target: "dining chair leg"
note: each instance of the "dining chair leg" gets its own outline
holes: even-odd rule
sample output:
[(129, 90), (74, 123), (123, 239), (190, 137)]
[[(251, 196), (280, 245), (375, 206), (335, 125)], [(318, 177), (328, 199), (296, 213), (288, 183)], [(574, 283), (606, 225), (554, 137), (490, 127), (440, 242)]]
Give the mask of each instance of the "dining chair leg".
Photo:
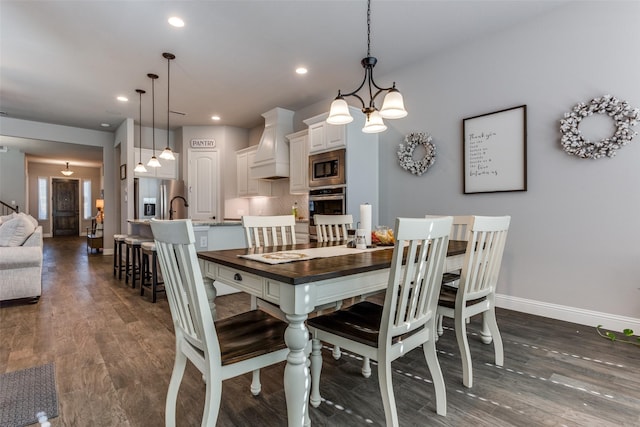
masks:
[(492, 335), (490, 331), (489, 327), (487, 323), (486, 316), (485, 316), (487, 312), (484, 312), (482, 316), (482, 328), (480, 334), (481, 341), (485, 344), (490, 344), (492, 341)]
[(222, 390), (222, 378), (216, 374), (214, 379), (212, 375), (209, 375), (206, 385), (205, 401), (205, 405), (202, 422), (201, 426), (215, 426), (219, 413)]
[(363, 362), (361, 370), (361, 372), (364, 378), (368, 378), (371, 376), (371, 372), (370, 359), (367, 357), (363, 357)]
[(165, 422), (166, 427), (175, 427), (176, 423), (176, 405), (178, 392), (186, 366), (187, 360), (186, 356), (176, 347), (176, 354), (172, 373), (167, 394), (165, 410)]
[(332, 355), (335, 360), (339, 360), (341, 356), (341, 350), (339, 346), (334, 346), (332, 351)]
[(436, 341), (438, 337), (443, 335), (443, 320), (444, 316), (442, 315), (437, 315), (438, 319), (437, 320), (437, 334), (436, 337), (435, 335)]
[(310, 358), (311, 364), (310, 368), (311, 380), (311, 385), (310, 402), (313, 407), (318, 407), (321, 402), (321, 396), (319, 391), (319, 387), (322, 364), (322, 353), (321, 355), (322, 345), (321, 341), (317, 339), (312, 339), (312, 349)]
[(380, 390), (386, 419), (386, 426), (392, 426), (397, 427), (399, 424), (395, 400), (392, 384), (391, 360), (386, 359), (384, 355), (378, 361), (378, 374)]
[(430, 340), (422, 346), (425, 357), (434, 386), (436, 398), (436, 411), (438, 415), (446, 416), (446, 409), (447, 405), (446, 390), (442, 371), (437, 356), (435, 340)]
[(504, 362), (504, 353), (503, 344), (497, 323), (497, 320), (495, 315), (495, 311), (493, 309), (483, 313), (483, 323), (486, 323), (488, 330), (489, 328), (490, 333), (493, 338), (495, 358), (495, 365), (499, 366), (503, 366)]
[(468, 342), (466, 328), (466, 323), (465, 318), (461, 317), (457, 311), (454, 319), (456, 338), (458, 345), (462, 363), (463, 381), (464, 386), (471, 389), (473, 384), (472, 369), (472, 364)]
[(257, 369), (252, 371), (252, 382), (250, 387), (251, 393), (255, 396), (259, 395), (261, 391), (260, 373), (260, 369)]

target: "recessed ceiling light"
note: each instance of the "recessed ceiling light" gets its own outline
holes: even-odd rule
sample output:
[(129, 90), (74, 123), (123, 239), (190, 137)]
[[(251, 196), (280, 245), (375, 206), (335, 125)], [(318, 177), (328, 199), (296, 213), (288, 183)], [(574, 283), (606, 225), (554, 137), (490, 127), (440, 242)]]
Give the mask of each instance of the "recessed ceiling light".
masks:
[(175, 17), (169, 17), (168, 22), (169, 24), (175, 27), (184, 27), (185, 23), (184, 22), (181, 18), (173, 16)]
[(128, 102), (128, 98), (124, 96), (119, 96), (118, 95), (117, 100), (123, 102)]
[(303, 67), (299, 67), (295, 70), (297, 74), (303, 75), (307, 73), (308, 72), (307, 68)]
[(101, 123), (101, 127), (106, 127), (104, 128), (109, 127), (110, 127), (110, 124), (106, 123)]
[(217, 115), (213, 115), (211, 118), (212, 120), (217, 121), (221, 120), (220, 116)]

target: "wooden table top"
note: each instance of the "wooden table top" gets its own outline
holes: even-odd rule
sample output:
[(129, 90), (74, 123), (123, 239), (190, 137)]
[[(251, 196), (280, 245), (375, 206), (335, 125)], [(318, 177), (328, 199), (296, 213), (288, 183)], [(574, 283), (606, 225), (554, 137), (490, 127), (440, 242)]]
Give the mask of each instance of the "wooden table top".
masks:
[[(372, 251), (349, 255), (290, 262), (272, 265), (239, 257), (241, 255), (282, 251), (289, 250), (300, 250), (318, 247), (331, 246), (331, 243), (310, 243), (308, 244), (301, 244), (250, 249), (235, 249), (198, 252), (198, 258), (285, 283), (293, 285), (297, 285), (340, 277), (349, 275), (390, 268), (393, 250), (392, 246), (385, 250)], [(448, 257), (465, 254), (467, 241), (450, 240), (447, 253)]]

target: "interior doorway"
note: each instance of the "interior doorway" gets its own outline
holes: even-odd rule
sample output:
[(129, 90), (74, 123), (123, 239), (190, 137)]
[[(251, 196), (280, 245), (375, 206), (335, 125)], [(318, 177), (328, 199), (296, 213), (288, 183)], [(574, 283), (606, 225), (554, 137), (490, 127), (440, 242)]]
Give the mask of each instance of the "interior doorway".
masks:
[(60, 236), (79, 236), (79, 181), (75, 179), (67, 179), (53, 178), (52, 183), (52, 229), (53, 237)]

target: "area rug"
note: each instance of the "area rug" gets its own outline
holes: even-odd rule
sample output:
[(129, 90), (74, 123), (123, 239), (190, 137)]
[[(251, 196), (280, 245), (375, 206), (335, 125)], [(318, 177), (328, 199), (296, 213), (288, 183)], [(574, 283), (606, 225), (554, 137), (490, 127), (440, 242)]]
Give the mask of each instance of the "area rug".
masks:
[(58, 401), (56, 389), (54, 364), (50, 363), (45, 365), (29, 368), (22, 370), (0, 374), (0, 427), (21, 427), (39, 422), (36, 414), (43, 411), (49, 419), (58, 416)]

